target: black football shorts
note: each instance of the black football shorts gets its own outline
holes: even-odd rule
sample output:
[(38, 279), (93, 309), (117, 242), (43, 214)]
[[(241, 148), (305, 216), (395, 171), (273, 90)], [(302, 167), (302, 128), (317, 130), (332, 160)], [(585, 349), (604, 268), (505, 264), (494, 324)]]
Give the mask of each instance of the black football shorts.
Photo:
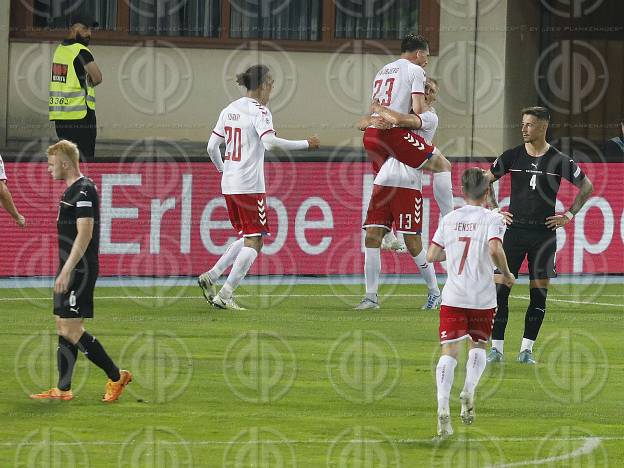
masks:
[(552, 278), (557, 277), (556, 268), (556, 232), (543, 229), (536, 229), (514, 228), (512, 224), (505, 233), (503, 241), (503, 246), (510, 271), (517, 277), (522, 264), (527, 257), (530, 280)]
[(90, 272), (86, 273), (79, 271), (74, 271), (69, 289), (66, 293), (60, 294), (54, 294), (54, 314), (62, 318), (92, 318), (94, 313), (94, 291), (97, 278), (97, 273)]

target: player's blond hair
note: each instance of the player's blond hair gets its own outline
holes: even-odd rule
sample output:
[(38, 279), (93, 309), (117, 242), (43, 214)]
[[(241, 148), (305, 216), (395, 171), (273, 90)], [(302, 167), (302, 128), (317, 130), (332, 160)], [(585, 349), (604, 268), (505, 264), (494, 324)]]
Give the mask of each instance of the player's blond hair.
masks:
[(80, 165), (79, 164), (79, 152), (78, 148), (76, 144), (70, 141), (66, 140), (61, 140), (56, 143), (48, 147), (47, 151), (47, 155), (63, 155), (71, 162), (76, 166)]

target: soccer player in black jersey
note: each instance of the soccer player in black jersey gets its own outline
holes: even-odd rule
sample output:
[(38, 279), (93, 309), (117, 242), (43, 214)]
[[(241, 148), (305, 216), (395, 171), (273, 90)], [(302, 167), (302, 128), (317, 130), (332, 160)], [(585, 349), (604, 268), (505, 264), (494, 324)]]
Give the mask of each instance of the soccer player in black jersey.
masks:
[[(518, 362), (535, 364), (532, 349), (545, 316), (547, 291), (550, 279), (556, 276), (555, 258), (556, 250), (556, 229), (565, 226), (584, 205), (593, 191), (592, 183), (577, 164), (569, 157), (547, 143), (546, 134), (550, 118), (547, 108), (531, 107), (522, 110), (522, 135), (524, 144), (504, 152), (492, 165), (487, 174), (492, 183), (508, 173), (511, 174), (511, 191), (509, 213), (503, 213), (509, 226), (504, 237), (503, 245), (511, 272), (517, 277), (522, 263), (527, 256), (530, 279), (530, 302), (526, 312), (524, 332)], [(508, 318), (508, 301), (511, 289), (501, 283), (495, 274), (497, 285), (497, 308), (492, 335), (492, 348), (488, 356), (488, 362), (499, 362), (503, 360), (504, 334)], [(579, 191), (573, 203), (564, 214), (555, 214), (556, 197), (562, 178), (577, 186)], [(491, 189), (490, 208), (498, 208)]]
[(119, 369), (108, 355), (98, 340), (84, 330), (84, 319), (93, 317), (94, 312), (93, 295), (99, 268), (98, 256), (99, 244), (99, 196), (94, 182), (80, 173), (78, 148), (75, 144), (66, 140), (62, 140), (48, 148), (48, 169), (54, 180), (63, 180), (67, 186), (59, 205), (57, 221), (59, 252), (59, 267), (54, 285), (54, 312), (59, 339), (57, 351), (57, 362), (59, 374), (58, 386), (39, 394), (31, 395), (33, 399), (71, 400), (73, 396), (71, 389), (71, 380), (78, 350), (84, 353), (88, 359), (103, 370), (108, 376), (105, 393), (101, 401), (110, 402), (117, 400), (125, 387), (133, 378), (129, 371)]

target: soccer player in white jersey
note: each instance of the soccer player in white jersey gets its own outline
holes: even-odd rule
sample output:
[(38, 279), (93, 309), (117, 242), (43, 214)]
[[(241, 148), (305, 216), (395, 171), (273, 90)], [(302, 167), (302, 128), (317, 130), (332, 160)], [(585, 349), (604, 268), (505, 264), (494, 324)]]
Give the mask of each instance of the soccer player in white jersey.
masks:
[[(422, 309), (435, 309), (440, 305), (441, 297), (433, 264), (427, 263), (421, 240), (422, 218), (422, 170), (409, 166), (390, 156), (383, 164), (375, 177), (373, 192), (363, 227), (366, 231), (365, 248), (365, 267), (366, 295), (355, 308), (359, 310), (379, 308), (378, 291), (381, 262), (380, 249), (384, 236), (391, 231), (393, 222), (398, 233), (402, 233), (406, 247), (420, 271), (428, 287), (428, 297)], [(415, 133), (428, 142), (432, 140), (437, 128), (438, 118), (432, 105), (435, 101), (437, 93), (437, 84), (433, 81), (426, 85), (425, 107), (421, 114), (415, 115), (402, 114), (374, 103), (372, 107), (375, 116), (363, 118), (358, 124), (361, 129), (371, 124), (384, 128), (384, 122), (379, 122), (380, 118), (394, 125), (402, 125), (416, 129)], [(451, 211), (453, 202), (449, 171), (435, 174), (434, 179), (439, 174), (446, 174), (448, 178), (448, 193), (438, 201), (442, 215)], [(450, 164), (440, 153), (438, 157), (440, 165), (450, 170)], [(422, 169), (428, 168), (426, 163)]]
[(504, 283), (511, 287), (516, 279), (509, 269), (502, 244), (506, 226), (503, 216), (483, 207), (489, 194), (489, 180), (480, 168), (469, 168), (462, 174), (462, 188), (467, 205), (453, 211), (442, 218), (427, 253), (427, 260), (431, 262), (447, 260), (448, 278), (442, 294), (442, 305), (440, 311), (439, 337), (441, 345), (441, 355), (436, 368), (437, 397), (438, 401), (438, 437), (445, 437), (453, 434), (449, 404), (460, 341), (470, 338), (470, 348), (466, 365), (466, 376), (463, 389), (460, 394), (461, 408), (460, 418), (464, 424), (472, 424), (475, 416), (474, 405), (474, 392), (486, 365), (486, 346), (491, 333), (496, 307), (496, 291), (493, 272), (495, 266), (501, 271)]
[[(270, 234), (264, 177), (264, 150), (280, 149), (285, 150), (300, 150), (319, 147), (319, 140), (316, 136), (294, 141), (278, 138), (274, 129), (271, 113), (267, 107), (274, 81), (268, 67), (256, 64), (237, 76), (237, 83), (247, 89), (246, 95), (228, 105), (221, 113), (208, 143), (208, 153), (218, 170), (223, 173), (221, 182), (230, 220), (234, 228), (242, 237), (230, 245), (224, 254), (210, 270), (199, 276), (198, 282), (207, 301), (216, 307), (230, 309), (242, 309), (233, 299), (233, 293), (247, 273), (263, 246), (263, 236)], [(232, 265), (231, 271), (220, 291), (216, 293), (216, 280)], [(226, 146), (223, 159), (219, 147), (224, 141)]]
[(0, 155), (0, 204), (11, 216), (19, 227), (24, 228), (25, 226), (25, 218), (19, 212), (15, 206), (10, 192), (7, 185), (7, 178), (2, 158)]

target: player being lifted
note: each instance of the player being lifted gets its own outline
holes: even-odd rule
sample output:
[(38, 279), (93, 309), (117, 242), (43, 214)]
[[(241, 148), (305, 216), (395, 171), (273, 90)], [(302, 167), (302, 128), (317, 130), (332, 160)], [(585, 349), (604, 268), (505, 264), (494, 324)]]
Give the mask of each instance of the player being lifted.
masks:
[[(378, 290), (381, 265), (380, 249), (385, 233), (391, 231), (393, 222), (398, 232), (403, 234), (406, 246), (424, 278), (429, 290), (428, 297), (422, 309), (432, 309), (438, 306), (441, 298), (434, 269), (426, 260), (421, 238), (422, 220), (421, 169), (436, 172), (434, 176), (434, 192), (442, 213), (445, 214), (451, 211), (453, 202), (451, 182), (450, 164), (438, 150), (429, 144), (433, 137), (437, 128), (438, 118), (432, 105), (436, 98), (437, 86), (433, 80), (426, 88), (425, 106), (420, 114), (409, 115), (392, 109), (391, 104), (387, 107), (372, 103), (372, 116), (363, 118), (358, 124), (359, 129), (369, 125), (365, 131), (365, 142), (367, 141), (366, 132), (374, 135), (384, 131), (401, 131), (403, 142), (416, 141), (420, 144), (430, 146), (432, 154), (426, 155), (418, 168), (406, 164), (397, 157), (373, 153), (373, 169), (381, 163), (374, 181), (373, 193), (370, 200), (364, 227), (366, 231), (365, 244), (365, 264), (366, 296), (355, 309), (379, 309)], [(402, 160), (409, 159), (411, 154), (412, 160), (419, 158), (418, 154), (395, 145), (396, 149), (403, 152)], [(400, 58), (400, 64), (409, 66), (411, 62)], [(416, 133), (402, 127), (416, 128)], [(419, 76), (424, 80), (424, 74), (415, 76), (417, 80)], [(407, 148), (415, 149), (409, 142)], [(392, 63), (385, 67), (395, 68)], [(421, 87), (425, 92), (425, 83)], [(419, 85), (411, 89), (420, 89)], [(447, 188), (441, 190), (441, 185)]]
[[(242, 309), (233, 299), (233, 293), (247, 273), (263, 246), (263, 236), (270, 234), (264, 179), (264, 150), (280, 149), (285, 150), (300, 150), (319, 147), (319, 139), (315, 135), (305, 140), (290, 141), (276, 137), (271, 113), (266, 106), (272, 93), (274, 80), (267, 66), (256, 64), (237, 76), (237, 83), (247, 89), (246, 95), (228, 105), (221, 113), (208, 143), (207, 150), (218, 171), (222, 173), (221, 185), (232, 226), (242, 237), (230, 245), (222, 256), (210, 270), (200, 275), (198, 281), (206, 300), (216, 307), (227, 309)], [(223, 287), (216, 294), (216, 280), (232, 265), (231, 271)], [(224, 141), (226, 146), (223, 158), (219, 147)]]
[[(503, 153), (492, 165), (487, 175), (492, 182), (511, 172), (510, 213), (507, 217), (510, 225), (504, 240), (504, 247), (511, 271), (516, 277), (523, 261), (527, 256), (530, 281), (530, 302), (525, 315), (525, 326), (518, 361), (523, 363), (534, 364), (532, 349), (545, 315), (547, 291), (550, 279), (556, 276), (555, 256), (556, 252), (556, 229), (565, 226), (584, 205), (593, 191), (593, 186), (581, 169), (569, 156), (563, 154), (546, 142), (546, 134), (550, 118), (547, 108), (532, 107), (522, 110), (522, 135), (524, 143)], [(497, 301), (498, 307), (492, 334), (492, 347), (487, 362), (499, 362), (503, 360), (504, 335), (509, 313), (508, 301), (511, 290), (506, 284), (499, 284), (497, 288)], [(555, 215), (556, 196), (562, 179), (566, 179), (580, 189), (571, 207), (563, 214)], [(490, 201), (491, 208), (497, 208), (497, 203), (492, 190)]]
[(498, 267), (502, 273), (501, 281), (509, 288), (514, 284), (515, 279), (508, 267), (502, 244), (506, 227), (503, 216), (483, 207), (490, 190), (489, 180), (480, 168), (471, 168), (463, 172), (462, 187), (466, 205), (443, 217), (435, 233), (427, 254), (428, 262), (447, 260), (448, 276), (442, 295), (440, 314), (439, 337), (441, 345), (441, 355), (436, 368), (438, 411), (438, 436), (445, 437), (453, 434), (449, 404), (460, 341), (470, 338), (470, 348), (466, 365), (466, 376), (463, 389), (460, 394), (462, 422), (470, 425), (474, 419), (474, 391), (486, 366), (486, 345), (489, 338), (496, 309), (496, 288), (493, 278), (493, 266)]

